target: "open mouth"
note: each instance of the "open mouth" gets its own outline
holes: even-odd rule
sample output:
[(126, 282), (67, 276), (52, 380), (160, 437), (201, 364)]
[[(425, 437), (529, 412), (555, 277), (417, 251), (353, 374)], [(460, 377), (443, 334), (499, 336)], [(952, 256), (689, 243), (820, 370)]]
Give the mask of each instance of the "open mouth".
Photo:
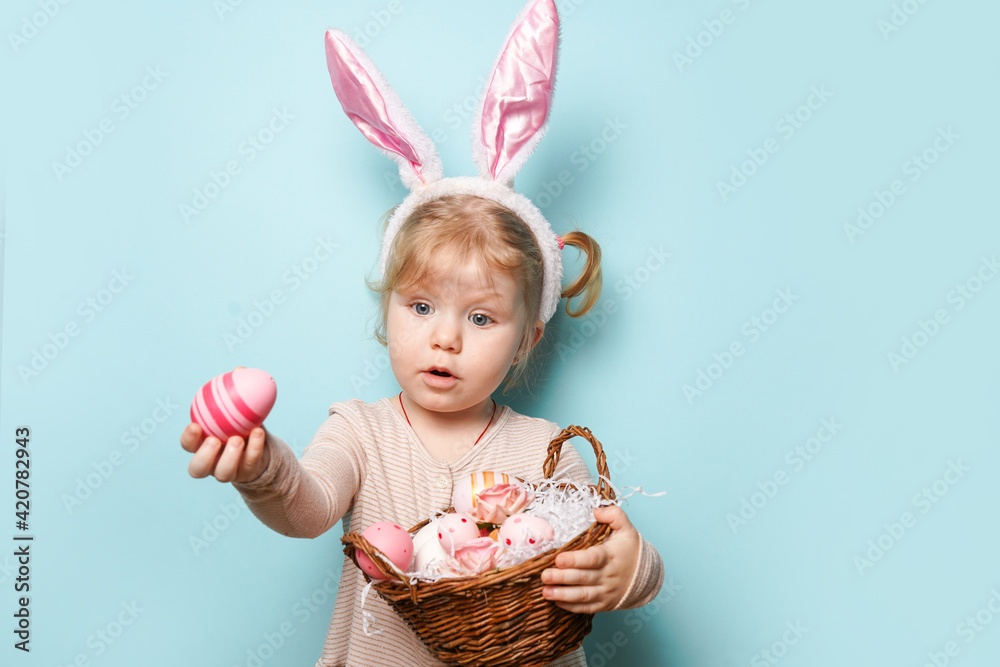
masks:
[(452, 377), (451, 373), (441, 370), (433, 369), (428, 372), (433, 375), (440, 377)]

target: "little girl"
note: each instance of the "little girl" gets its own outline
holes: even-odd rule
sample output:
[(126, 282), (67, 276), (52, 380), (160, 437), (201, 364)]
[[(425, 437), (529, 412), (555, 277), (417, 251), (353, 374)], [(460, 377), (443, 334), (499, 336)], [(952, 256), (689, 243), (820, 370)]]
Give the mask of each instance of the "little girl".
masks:
[[(340, 31), (327, 32), (327, 56), (334, 87), (346, 113), (370, 140), (397, 160), (403, 180), (413, 191), (388, 220), (383, 242), (380, 280), (373, 285), (381, 297), (378, 339), (388, 347), (392, 371), (402, 391), (371, 404), (356, 400), (335, 403), (299, 461), (286, 443), (260, 426), (246, 438), (205, 438), (199, 425), (189, 424), (180, 438), (184, 449), (193, 453), (188, 473), (233, 483), (253, 513), (270, 528), (292, 537), (317, 537), (342, 520), (344, 532), (359, 532), (376, 521), (391, 521), (407, 528), (451, 505), (453, 484), (475, 472), (498, 469), (529, 481), (540, 481), (548, 443), (562, 430), (551, 422), (518, 414), (491, 398), (502, 382), (519, 378), (560, 298), (581, 297), (582, 305), (568, 314), (581, 317), (596, 303), (601, 287), (599, 246), (579, 231), (556, 237), (536, 207), (509, 187), (514, 173), (537, 142), (548, 107), (558, 27), (553, 0), (532, 0), (521, 14), (495, 68), (511, 74), (510, 57), (530, 65), (531, 83), (505, 81), (527, 105), (517, 113), (497, 85), (486, 87), (481, 117), (492, 117), (498, 139), (478, 148), (481, 178), (442, 178), (436, 151), (363, 52)], [(618, 506), (595, 509), (595, 519), (611, 526), (611, 534), (603, 544), (559, 555), (554, 567), (543, 572), (544, 598), (577, 614), (637, 607), (654, 599), (663, 581), (663, 566), (656, 549), (642, 538)], [(334, 611), (318, 667), (442, 666), (388, 604), (375, 594), (368, 597), (363, 608), (373, 614), (378, 634), (365, 633), (360, 611), (364, 577), (346, 556)], [(553, 478), (591, 483), (591, 475), (578, 452), (566, 442)], [(562, 245), (574, 245), (588, 256), (582, 275), (564, 290), (560, 287)], [(581, 647), (549, 664), (587, 666)], [(543, 114), (534, 113), (539, 87), (546, 93)]]

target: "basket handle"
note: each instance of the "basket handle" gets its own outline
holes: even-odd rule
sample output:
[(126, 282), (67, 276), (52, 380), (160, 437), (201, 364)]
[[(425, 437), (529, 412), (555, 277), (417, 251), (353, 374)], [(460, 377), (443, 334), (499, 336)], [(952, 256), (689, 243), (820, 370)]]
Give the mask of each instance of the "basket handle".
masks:
[(563, 429), (549, 444), (545, 461), (543, 465), (543, 474), (546, 479), (551, 479), (559, 460), (563, 443), (575, 436), (582, 437), (589, 441), (593, 448), (596, 458), (597, 471), (600, 477), (597, 487), (600, 496), (605, 499), (612, 500), (616, 497), (609, 483), (610, 474), (602, 445), (587, 427), (571, 425)]

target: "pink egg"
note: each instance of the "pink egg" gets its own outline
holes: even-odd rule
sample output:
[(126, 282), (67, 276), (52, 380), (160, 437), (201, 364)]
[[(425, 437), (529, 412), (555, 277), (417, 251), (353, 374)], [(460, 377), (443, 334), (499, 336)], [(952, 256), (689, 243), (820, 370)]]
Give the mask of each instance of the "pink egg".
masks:
[[(396, 567), (405, 572), (409, 569), (414, 552), (412, 539), (408, 532), (401, 527), (391, 522), (386, 521), (373, 524), (364, 529), (361, 534), (369, 543), (383, 553)], [(372, 579), (379, 580), (387, 579), (379, 571), (371, 560), (362, 551), (355, 551), (358, 564)]]
[(507, 518), (500, 527), (498, 533), (498, 542), (503, 548), (514, 547), (525, 547), (554, 539), (554, 530), (546, 520), (539, 516), (521, 513), (513, 515)]
[(438, 519), (438, 539), (442, 548), (449, 553), (480, 537), (480, 530), (474, 518), (458, 513), (448, 513)]
[(513, 476), (506, 473), (494, 471), (484, 471), (470, 474), (466, 478), (455, 484), (452, 499), (452, 504), (456, 513), (470, 512), (476, 506), (476, 495), (485, 489), (501, 483), (509, 483), (513, 480)]
[(276, 386), (272, 377), (262, 370), (241, 367), (212, 379), (199, 390), (191, 404), (190, 415), (192, 421), (201, 425), (206, 435), (214, 436), (224, 441), (234, 434), (245, 438), (257, 426), (261, 425), (273, 406), (276, 398)]

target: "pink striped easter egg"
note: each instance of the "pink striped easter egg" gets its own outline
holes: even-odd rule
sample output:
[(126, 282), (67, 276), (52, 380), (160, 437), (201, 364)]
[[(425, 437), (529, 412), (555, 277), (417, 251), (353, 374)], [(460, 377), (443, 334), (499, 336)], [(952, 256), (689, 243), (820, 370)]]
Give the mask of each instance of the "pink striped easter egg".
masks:
[(261, 425), (273, 406), (276, 398), (276, 384), (268, 373), (258, 369), (241, 367), (214, 378), (204, 385), (196, 395), (191, 405), (190, 414), (192, 421), (201, 425), (206, 435), (215, 436), (224, 441), (234, 434), (246, 438), (254, 427)]

